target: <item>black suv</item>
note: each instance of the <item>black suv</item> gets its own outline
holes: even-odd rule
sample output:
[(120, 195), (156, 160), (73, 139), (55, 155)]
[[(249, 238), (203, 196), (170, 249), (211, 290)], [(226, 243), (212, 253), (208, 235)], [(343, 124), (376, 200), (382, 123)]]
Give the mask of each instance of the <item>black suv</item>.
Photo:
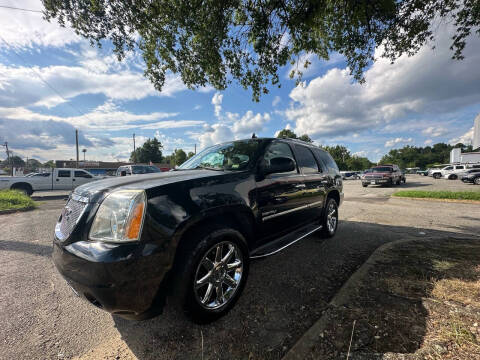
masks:
[(250, 260), (271, 255), (318, 230), (326, 237), (333, 237), (338, 225), (338, 209), (343, 197), (341, 176), (335, 162), (328, 153), (315, 146), (298, 140), (256, 138), (216, 145), (201, 152), (173, 171), (139, 176), (120, 177), (88, 183), (75, 189), (62, 212), (55, 229), (53, 257), (56, 267), (76, 293), (98, 307), (129, 319), (143, 319), (159, 314), (166, 300), (185, 311), (193, 319), (199, 321), (211, 321), (226, 313), (238, 299), (247, 279)]

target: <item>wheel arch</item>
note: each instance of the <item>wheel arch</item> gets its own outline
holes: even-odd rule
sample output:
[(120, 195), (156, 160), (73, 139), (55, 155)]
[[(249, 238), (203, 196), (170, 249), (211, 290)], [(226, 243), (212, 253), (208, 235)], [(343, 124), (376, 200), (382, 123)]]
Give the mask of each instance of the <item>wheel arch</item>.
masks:
[(32, 192), (33, 194), (33, 188), (31, 184), (24, 182), (15, 182), (17, 183), (13, 183), (10, 187), (11, 190), (19, 189), (23, 188), (29, 190), (31, 194)]
[(336, 189), (332, 189), (327, 195), (326, 201), (325, 204), (326, 204), (328, 199), (331, 198), (332, 198), (336, 201), (338, 206), (340, 206), (341, 199), (340, 196), (340, 192)]

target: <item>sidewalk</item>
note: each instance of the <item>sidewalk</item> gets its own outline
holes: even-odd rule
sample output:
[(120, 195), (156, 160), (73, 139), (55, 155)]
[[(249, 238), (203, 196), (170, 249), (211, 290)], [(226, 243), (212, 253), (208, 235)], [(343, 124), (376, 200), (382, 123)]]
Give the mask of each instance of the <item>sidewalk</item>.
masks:
[(355, 273), (332, 300), (320, 319), (303, 335), (285, 356), (283, 360), (309, 359), (480, 359), (480, 238), (449, 237), (440, 239), (422, 239), (402, 240), (384, 245), (375, 251), (362, 267)]

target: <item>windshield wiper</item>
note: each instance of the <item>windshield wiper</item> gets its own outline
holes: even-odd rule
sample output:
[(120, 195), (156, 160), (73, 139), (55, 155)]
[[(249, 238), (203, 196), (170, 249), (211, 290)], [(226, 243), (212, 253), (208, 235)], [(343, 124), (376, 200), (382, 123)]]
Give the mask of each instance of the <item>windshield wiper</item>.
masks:
[(199, 165), (192, 169), (204, 169), (218, 171), (224, 171), (224, 169), (222, 168), (218, 168), (206, 166)]

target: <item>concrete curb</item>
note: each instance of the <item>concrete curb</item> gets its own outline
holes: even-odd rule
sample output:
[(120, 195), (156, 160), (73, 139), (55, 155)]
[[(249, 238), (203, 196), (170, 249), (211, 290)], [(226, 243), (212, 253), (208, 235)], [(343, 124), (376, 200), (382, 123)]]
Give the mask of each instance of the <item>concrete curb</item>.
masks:
[(455, 199), (447, 199), (427, 198), (406, 197), (400, 196), (393, 196), (392, 194), (391, 198), (401, 199), (416, 200), (424, 201), (443, 202), (459, 203), (472, 204), (480, 204), (480, 200), (471, 200), (463, 199), (465, 200)]
[(28, 211), (33, 210), (36, 208), (34, 207), (30, 207), (28, 208), (18, 209), (4, 210), (0, 210), (0, 215), (10, 214), (20, 212), (24, 212)]
[(32, 195), (31, 198), (36, 201), (40, 201), (57, 200), (66, 200), (68, 197), (68, 195), (56, 195), (38, 196)]
[[(394, 241), (383, 245), (376, 249), (357, 271), (350, 277), (328, 304), (328, 307), (338, 308), (347, 303), (350, 296), (355, 293), (351, 290), (357, 289), (357, 285), (372, 267), (376, 265), (377, 260), (381, 259), (385, 251), (399, 244), (421, 240), (418, 238), (410, 238), (408, 239)], [(307, 331), (295, 344), (281, 360), (302, 360), (308, 358), (310, 351), (319, 340), (320, 335), (327, 327), (329, 320), (328, 316), (322, 315), (319, 320), (310, 327)], [(426, 241), (434, 238), (422, 238), (421, 241)]]

